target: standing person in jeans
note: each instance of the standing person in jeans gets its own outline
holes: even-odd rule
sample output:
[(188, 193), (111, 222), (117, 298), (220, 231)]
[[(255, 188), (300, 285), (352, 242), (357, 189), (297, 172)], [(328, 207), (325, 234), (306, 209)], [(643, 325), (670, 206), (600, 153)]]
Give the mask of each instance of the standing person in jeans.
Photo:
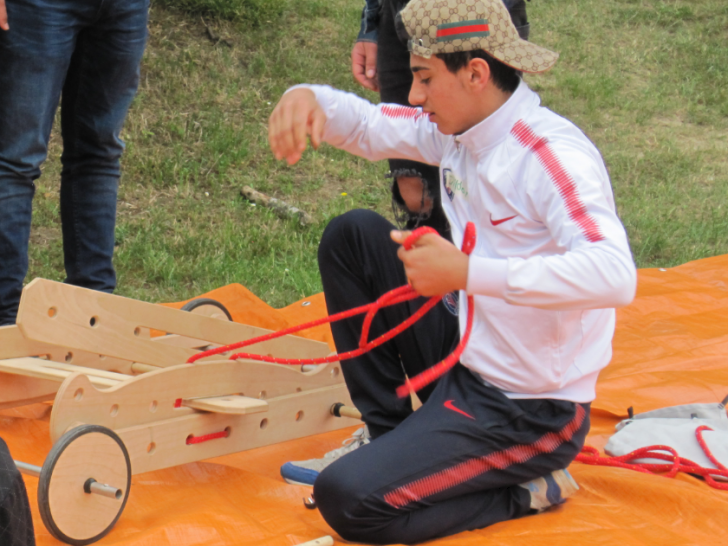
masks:
[[(407, 4), (407, 0), (367, 0), (362, 16), (361, 28), (351, 55), (353, 76), (364, 88), (380, 92), (381, 102), (409, 106), (408, 95), (412, 82), (406, 36), (398, 36), (394, 23), (395, 17)], [(421, 225), (427, 225), (434, 228), (443, 236), (449, 237), (449, 228), (441, 207), (438, 168), (409, 160), (389, 159), (390, 172), (387, 176), (392, 178), (392, 206), (398, 223), (409, 230)], [(526, 12), (526, 0), (502, 0), (521, 38), (527, 41), (530, 30)]]
[(45, 159), (55, 111), (61, 100), (61, 130), (63, 145), (60, 199), (66, 283), (112, 293), (116, 285), (116, 275), (112, 264), (117, 198), (123, 144), (120, 134), (129, 107), (138, 88), (140, 64), (147, 39), (148, 0), (55, 0), (51, 2), (36, 0), (0, 0), (0, 326), (15, 323), (21, 291), (28, 267), (28, 248), (35, 181), (40, 175), (40, 166)]

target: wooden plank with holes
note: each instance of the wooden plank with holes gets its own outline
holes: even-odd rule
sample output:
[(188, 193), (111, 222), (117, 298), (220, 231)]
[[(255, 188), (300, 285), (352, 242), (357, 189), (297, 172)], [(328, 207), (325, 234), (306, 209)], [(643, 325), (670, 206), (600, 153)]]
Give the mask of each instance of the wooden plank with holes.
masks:
[[(132, 374), (132, 362), (82, 351), (71, 351), (66, 347), (30, 340), (24, 337), (16, 325), (0, 327), (0, 361), (28, 357), (35, 357), (60, 363), (65, 362), (94, 369), (105, 370), (121, 373)], [(21, 373), (23, 368), (0, 372), (0, 410), (53, 399), (59, 386), (58, 379), (45, 379)]]
[[(94, 353), (78, 350), (70, 350), (67, 346), (50, 344), (46, 342), (30, 340), (24, 336), (17, 325), (0, 327), (0, 360), (25, 357), (40, 357), (57, 362), (64, 362), (81, 366), (121, 373), (132, 374), (131, 366), (132, 362), (125, 360), (109, 357), (103, 354)], [(0, 397), (3, 389), (0, 381)]]
[(98, 424), (115, 430), (196, 413), (195, 409), (182, 405), (180, 401), (230, 395), (241, 395), (268, 401), (272, 398), (296, 394), (331, 386), (344, 385), (339, 364), (321, 366), (312, 372), (303, 373), (294, 367), (247, 361), (225, 361), (201, 362), (164, 368), (131, 378), (110, 388), (100, 390), (94, 387), (90, 379), (81, 373), (72, 374), (61, 385), (56, 396), (50, 424), (51, 437), (54, 442), (71, 426), (77, 423)]
[(6, 409), (54, 399), (58, 386), (58, 382), (53, 380), (43, 380), (18, 374), (0, 372), (0, 409)]
[(53, 362), (38, 358), (27, 357), (23, 358), (0, 360), (0, 371), (17, 375), (45, 380), (55, 381), (60, 384), (71, 375), (75, 373), (83, 373), (88, 376), (92, 384), (99, 387), (110, 387), (118, 385), (122, 381), (129, 378), (129, 376), (106, 371)]
[[(145, 472), (215, 457), (338, 429), (361, 423), (353, 419), (333, 417), (328, 410), (335, 403), (349, 400), (349, 395), (344, 383), (304, 392), (268, 399), (268, 410), (264, 413), (241, 415), (197, 412), (186, 416), (115, 430), (126, 446), (130, 456), (133, 474)], [(188, 445), (189, 440), (202, 439), (211, 434), (213, 439)], [(214, 438), (220, 432), (225, 432), (225, 437)]]
[[(163, 367), (181, 364), (198, 351), (190, 348), (155, 343), (142, 334), (149, 328), (221, 345), (226, 345), (268, 333), (268, 330), (213, 318), (43, 279), (36, 279), (23, 289), (17, 323), (26, 339), (64, 346), (97, 354), (102, 354), (134, 362)], [(329, 352), (327, 344), (293, 336), (287, 336), (250, 346), (246, 351), (286, 358), (309, 358), (326, 356)]]
[(0, 327), (0, 360), (4, 359), (33, 356), (46, 356), (53, 355), (57, 361), (67, 353), (67, 349), (38, 341), (30, 340), (24, 337), (17, 325), (6, 326)]
[(176, 335), (177, 334), (170, 334), (168, 335), (160, 336), (152, 338), (152, 342), (170, 346), (190, 348), (190, 349), (205, 350), (213, 346), (217, 347), (219, 344), (212, 344), (208, 341)]
[[(85, 375), (94, 386), (102, 388), (117, 386), (120, 382), (131, 379), (126, 375), (45, 360), (38, 358), (27, 357), (23, 358), (0, 360), (0, 371), (18, 377), (42, 379), (44, 384), (48, 381), (51, 394), (40, 401), (52, 398), (56, 393), (59, 384), (75, 372)], [(237, 395), (226, 395), (217, 397), (182, 399), (180, 405), (198, 410), (221, 413), (240, 414), (255, 413), (267, 410), (267, 402), (259, 399)]]
[[(10, 373), (0, 372), (0, 409), (10, 408), (52, 399), (57, 391), (58, 383), (54, 380), (41, 380), (32, 377)], [(33, 356), (46, 356), (52, 351), (60, 352), (60, 348), (52, 346), (39, 342), (34, 342), (26, 339), (15, 325), (0, 327), (0, 360), (4, 359)]]

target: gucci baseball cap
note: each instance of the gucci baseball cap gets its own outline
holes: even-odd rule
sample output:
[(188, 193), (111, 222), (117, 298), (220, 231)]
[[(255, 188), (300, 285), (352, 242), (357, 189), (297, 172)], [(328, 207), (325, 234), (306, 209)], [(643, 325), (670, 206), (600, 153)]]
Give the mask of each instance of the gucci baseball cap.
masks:
[(558, 54), (527, 41), (521, 39), (502, 0), (411, 0), (399, 14), (399, 18), (409, 38), (408, 42), (409, 52), (428, 59), (433, 55), (482, 49), (505, 64), (523, 72), (534, 73), (544, 72), (552, 67), (558, 58)]

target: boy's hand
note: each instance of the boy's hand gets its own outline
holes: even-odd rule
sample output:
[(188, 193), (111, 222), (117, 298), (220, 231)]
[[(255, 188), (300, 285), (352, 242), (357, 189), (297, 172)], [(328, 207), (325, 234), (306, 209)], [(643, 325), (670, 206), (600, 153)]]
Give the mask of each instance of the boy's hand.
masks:
[[(454, 290), (464, 290), (467, 286), (467, 281), (469, 258), (449, 241), (435, 234), (425, 234), (414, 243), (409, 251), (402, 246), (398, 249), (398, 256), (404, 265), (406, 274), (413, 289), (423, 296), (443, 295)], [(390, 233), (392, 240), (402, 245), (411, 232), (394, 230)]]
[(379, 88), (376, 69), (377, 44), (372, 42), (361, 41), (355, 43), (352, 50), (351, 56), (352, 66), (351, 64), (352, 73), (357, 82), (364, 87), (373, 91), (379, 91)]
[(285, 159), (289, 165), (295, 164), (301, 157), (306, 147), (306, 136), (310, 134), (312, 146), (317, 149), (321, 142), (326, 116), (317, 101), (314, 93), (310, 89), (298, 88), (285, 94), (276, 106), (270, 117), (268, 130), (270, 147), (277, 159)]

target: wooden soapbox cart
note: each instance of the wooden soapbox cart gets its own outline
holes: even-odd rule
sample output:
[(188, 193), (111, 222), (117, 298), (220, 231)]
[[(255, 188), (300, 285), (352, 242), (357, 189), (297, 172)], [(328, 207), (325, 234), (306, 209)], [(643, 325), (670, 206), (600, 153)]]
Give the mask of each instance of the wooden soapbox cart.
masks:
[[(120, 516), (128, 497), (132, 475), (210, 458), (345, 427), (357, 423), (352, 419), (334, 417), (329, 410), (337, 403), (351, 404), (338, 364), (325, 364), (308, 369), (243, 360), (230, 361), (224, 353), (189, 364), (185, 362), (200, 351), (264, 335), (267, 330), (230, 321), (221, 305), (209, 301), (193, 303), (187, 310), (179, 310), (36, 278), (24, 289), (16, 326), (0, 327), (0, 409), (54, 399), (49, 428), (53, 446), (42, 467), (16, 462), (22, 472), (39, 476), (38, 493), (39, 512), (50, 533), (61, 540), (74, 545), (90, 544), (109, 532)], [(317, 358), (331, 353), (326, 344), (292, 335), (250, 346), (247, 352), (285, 358)]]

